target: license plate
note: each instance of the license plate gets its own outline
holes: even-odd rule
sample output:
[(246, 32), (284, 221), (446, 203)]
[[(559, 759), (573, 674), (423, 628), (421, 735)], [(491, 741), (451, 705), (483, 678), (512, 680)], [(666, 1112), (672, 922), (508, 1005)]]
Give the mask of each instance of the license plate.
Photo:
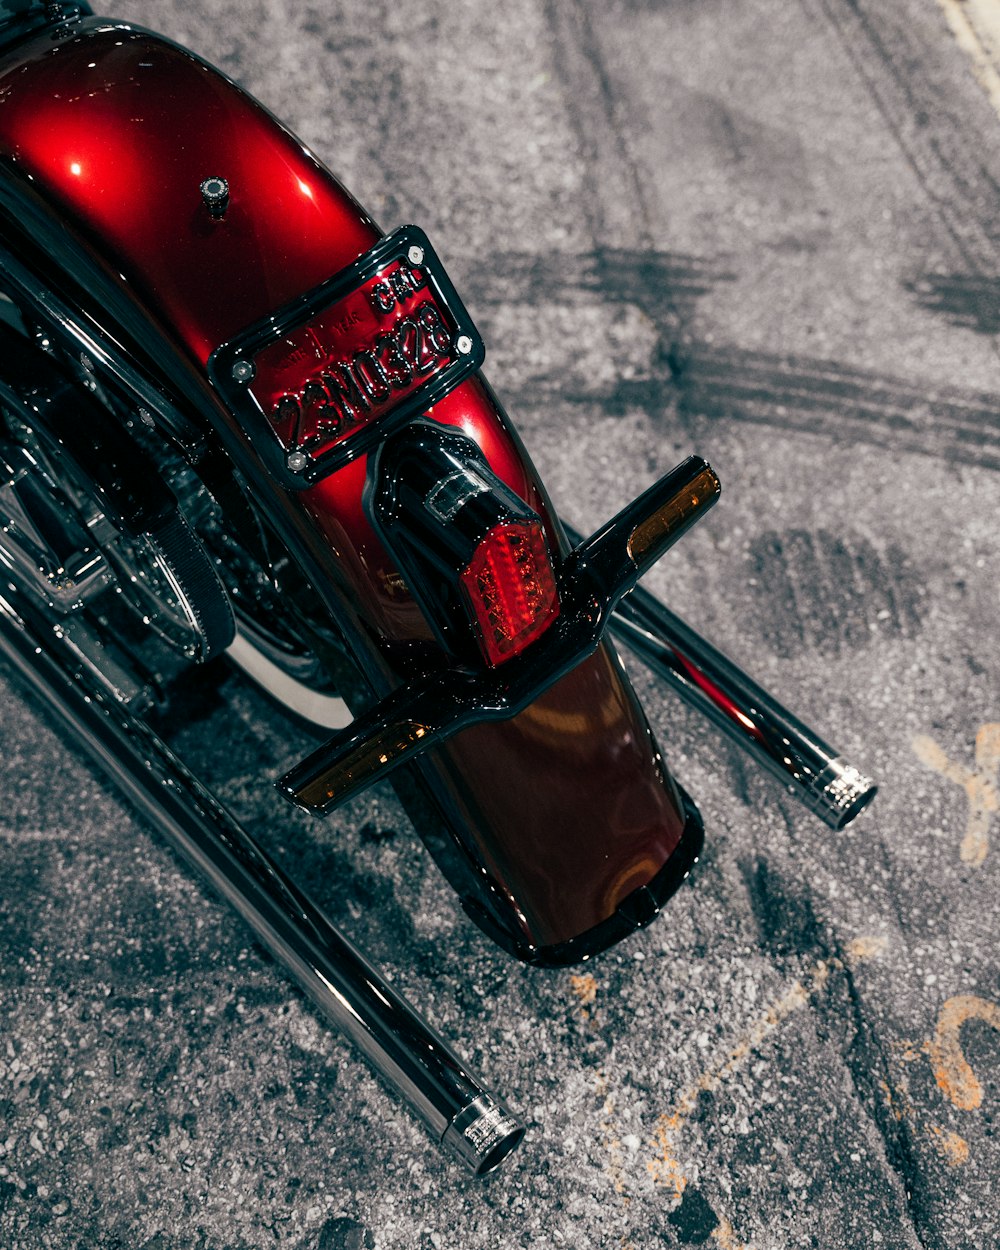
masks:
[(213, 379), (246, 422), (248, 430), (267, 461), (291, 486), (309, 485), (371, 447), (374, 441), (434, 404), (481, 365), (484, 354), (482, 342), (424, 234), (414, 227), (405, 227), (380, 242), (357, 262), (290, 308), (214, 352), (210, 365)]

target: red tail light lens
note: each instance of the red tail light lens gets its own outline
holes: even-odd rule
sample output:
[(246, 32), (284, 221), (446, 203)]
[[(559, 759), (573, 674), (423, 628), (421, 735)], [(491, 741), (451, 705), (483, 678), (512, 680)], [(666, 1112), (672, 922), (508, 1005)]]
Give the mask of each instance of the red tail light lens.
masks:
[(520, 653), (550, 625), (560, 612), (554, 572), (541, 523), (517, 521), (500, 524), (490, 531), (477, 547), (472, 559), (459, 579), (479, 631), (481, 648), (488, 663), (494, 667)]

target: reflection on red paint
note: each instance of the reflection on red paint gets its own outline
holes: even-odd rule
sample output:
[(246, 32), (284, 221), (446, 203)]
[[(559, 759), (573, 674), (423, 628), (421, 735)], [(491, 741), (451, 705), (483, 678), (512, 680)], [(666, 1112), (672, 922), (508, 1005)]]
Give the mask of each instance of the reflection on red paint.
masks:
[[(86, 18), (54, 42), (49, 34), (20, 44), (0, 60), (0, 152), (13, 176), (29, 180), (34, 203), (49, 203), (67, 229), (187, 356), (208, 392), (203, 366), (214, 349), (319, 285), (369, 250), (381, 235), (369, 217), (313, 156), (256, 103), (188, 52), (147, 32)], [(678, 793), (661, 770), (644, 718), (612, 655), (602, 648), (511, 722), (481, 725), (456, 737), (430, 763), (443, 805), (463, 821), (477, 858), (511, 902), (527, 941), (543, 945), (565, 941), (606, 920), (626, 892), (651, 877), (676, 850), (684, 822)], [(370, 676), (390, 688), (417, 669), (438, 663), (431, 632), (370, 527), (362, 502), (367, 460), (363, 456), (291, 499), (275, 486), (270, 505), (290, 517), (344, 600), (357, 636), (368, 639)], [(475, 438), (495, 473), (543, 518), (549, 548), (560, 550), (553, 514), (523, 448), (485, 382), (476, 376), (436, 403), (428, 415)], [(204, 178), (225, 177), (231, 197), (224, 219), (213, 219), (201, 197)]]

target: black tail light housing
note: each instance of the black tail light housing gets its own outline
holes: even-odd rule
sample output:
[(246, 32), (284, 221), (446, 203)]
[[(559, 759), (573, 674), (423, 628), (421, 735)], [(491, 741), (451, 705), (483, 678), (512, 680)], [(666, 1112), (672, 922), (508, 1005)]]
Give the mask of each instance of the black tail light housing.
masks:
[(476, 443), (454, 429), (418, 420), (387, 441), (374, 459), (368, 494), (369, 511), (378, 532), (443, 646), (458, 658), (495, 667), (516, 656), (544, 632), (559, 614), (557, 580), (542, 519), (494, 474)]

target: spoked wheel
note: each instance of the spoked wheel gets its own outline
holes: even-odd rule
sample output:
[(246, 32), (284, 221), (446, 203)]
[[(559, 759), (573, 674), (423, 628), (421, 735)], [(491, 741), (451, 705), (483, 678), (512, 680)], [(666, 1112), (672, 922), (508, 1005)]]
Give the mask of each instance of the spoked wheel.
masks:
[[(78, 635), (87, 621), (114, 645), (126, 641), (132, 658), (144, 639), (155, 639), (184, 661), (204, 661), (227, 649), (232, 660), (285, 709), (324, 731), (345, 726), (352, 716), (340, 692), (354, 687), (336, 630), (329, 621), (321, 631), (306, 626), (298, 593), (293, 604), (275, 581), (266, 538), (246, 500), (229, 501), (243, 519), (236, 529), (228, 523), (200, 480), (173, 449), (150, 434), (123, 428), (129, 410), (76, 358), (55, 332), (32, 333), (16, 306), (0, 292), (0, 595), (5, 569), (54, 621), (72, 621)], [(100, 672), (111, 667), (109, 647), (90, 643)]]
[(90, 529), (99, 538), (101, 551), (115, 575), (117, 592), (123, 605), (166, 643), (191, 660), (204, 661), (222, 652), (234, 639), (234, 617), (221, 582), (199, 539), (194, 534), (179, 510), (154, 531), (133, 537), (116, 530), (106, 516)]
[(4, 327), (0, 329), (4, 376), (0, 380), (0, 567), (57, 622), (83, 613), (113, 630), (152, 635), (186, 660), (205, 661), (231, 644), (235, 631), (232, 607), (212, 562), (150, 458), (137, 450), (99, 403), (27, 340)]

